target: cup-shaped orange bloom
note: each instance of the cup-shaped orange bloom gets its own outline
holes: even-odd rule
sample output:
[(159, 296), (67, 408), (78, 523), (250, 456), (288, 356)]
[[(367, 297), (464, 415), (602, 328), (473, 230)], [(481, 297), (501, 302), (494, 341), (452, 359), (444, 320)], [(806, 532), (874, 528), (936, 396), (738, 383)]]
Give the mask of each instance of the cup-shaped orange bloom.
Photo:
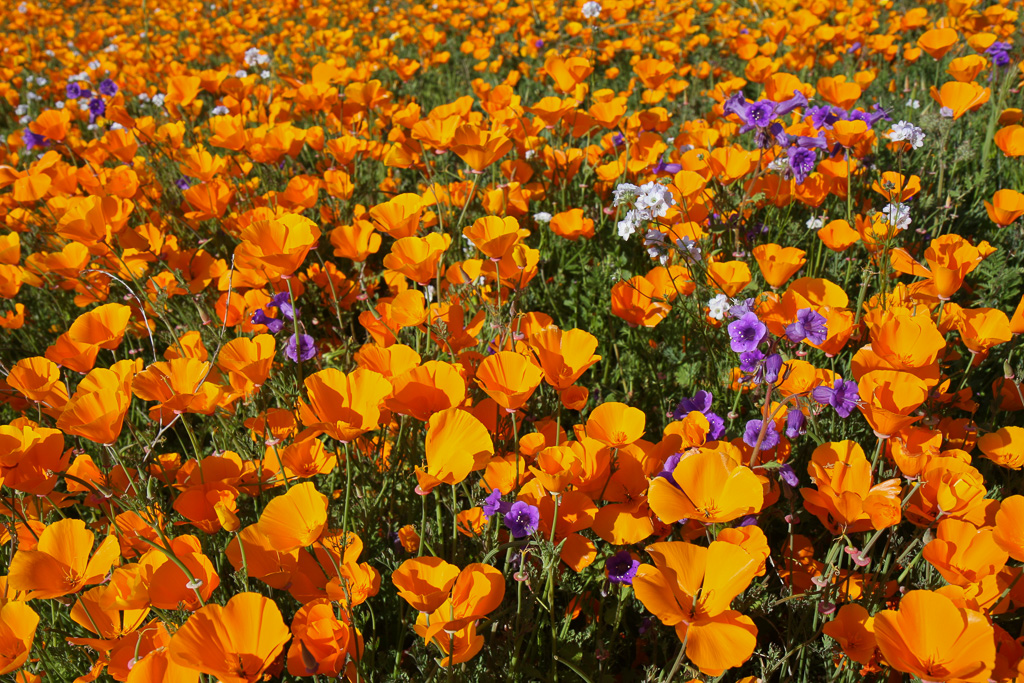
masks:
[(966, 275), (975, 269), (983, 258), (980, 250), (958, 235), (950, 234), (934, 239), (924, 254), (930, 268), (937, 293), (940, 299), (947, 300), (960, 288)]
[(742, 665), (751, 655), (756, 644), (757, 629), (750, 618), (729, 608), (732, 600), (745, 590), (757, 573), (760, 561), (739, 545), (715, 540), (706, 548), (682, 542), (654, 543), (646, 548), (656, 565), (641, 564), (632, 583), (637, 599), (666, 625), (674, 627), (680, 640), (686, 643), (686, 657), (704, 673), (714, 676), (720, 675), (727, 669)]
[(451, 244), (451, 238), (448, 234), (436, 233), (431, 233), (423, 237), (409, 236), (397, 240), (392, 247), (391, 252), (384, 257), (383, 264), (385, 268), (402, 274), (420, 284), (427, 284), (437, 276), (438, 264), (441, 257)]
[(495, 568), (485, 564), (473, 563), (464, 568), (452, 586), (450, 595), (429, 616), (429, 626), (417, 624), (415, 631), (428, 642), (437, 636), (447, 640), (448, 633), (459, 630), (494, 611), (503, 602), (505, 591), (505, 581), (501, 572)]
[(618, 282), (611, 289), (611, 307), (613, 314), (625, 321), (632, 326), (654, 327), (666, 317), (671, 309), (669, 305), (663, 301), (654, 284), (642, 276), (638, 275), (627, 280)]
[(600, 360), (601, 356), (593, 354), (598, 344), (597, 338), (584, 330), (576, 329), (563, 331), (555, 327), (549, 327), (531, 335), (528, 344), (536, 356), (544, 373), (544, 380), (558, 390), (563, 390), (574, 384), (587, 369)]
[(962, 309), (962, 318), (958, 323), (957, 327), (962, 340), (969, 350), (977, 354), (984, 354), (993, 347), (1011, 340), (1012, 336), (1009, 318), (1002, 310), (991, 308)]
[(426, 438), (426, 469), (416, 467), (415, 473), (419, 484), (416, 490), (420, 493), (428, 493), (441, 483), (454, 485), (463, 481), (470, 472), (485, 469), (494, 451), (493, 443), (486, 426), (470, 413), (457, 408), (452, 408), (433, 415), (429, 420)]
[(958, 35), (956, 30), (951, 28), (936, 28), (927, 31), (920, 36), (917, 42), (918, 47), (922, 49), (934, 59), (939, 60), (955, 45), (958, 39)]
[(463, 235), (475, 246), (489, 258), (496, 261), (504, 257), (521, 238), (520, 228), (517, 220), (513, 217), (484, 216), (478, 219), (471, 225), (463, 229)]
[(614, 402), (607, 402), (594, 409), (588, 418), (586, 429), (587, 436), (607, 446), (614, 448), (620, 448), (638, 441), (643, 436), (646, 423), (646, 415), (640, 410), (622, 403)]
[(898, 610), (883, 610), (874, 616), (875, 634), (878, 646), (886, 662), (895, 669), (918, 677), (925, 681), (947, 681), (953, 679), (975, 683), (982, 683), (988, 680), (995, 663), (995, 644), (993, 628), (986, 617), (978, 612), (959, 608), (947, 597), (937, 592), (915, 590), (909, 592), (901, 599)]
[(262, 267), (269, 276), (291, 275), (297, 270), (321, 235), (319, 228), (309, 219), (297, 214), (286, 213), (280, 216), (254, 221), (242, 231), (241, 235), (249, 256)]
[(847, 250), (860, 239), (860, 234), (850, 226), (848, 222), (842, 219), (838, 219), (829, 222), (817, 231), (817, 235), (828, 249), (838, 252), (842, 252)]
[(20, 549), (16, 552), (10, 564), (7, 585), (17, 590), (28, 591), (27, 599), (46, 599), (75, 593), (84, 586), (102, 582), (119, 554), (119, 546), (115, 536), (107, 536), (93, 553), (94, 532), (88, 530), (84, 521), (76, 519), (63, 519), (46, 527), (33, 550)]
[(1024, 126), (1018, 125), (1008, 125), (997, 131), (994, 138), (997, 145), (1002, 152), (1007, 156), (1011, 157), (1024, 156)]
[(978, 441), (978, 445), (985, 457), (1002, 466), (1014, 469), (1020, 469), (1024, 464), (1024, 428), (1013, 426), (1009, 426), (981, 436)]
[(569, 446), (561, 445), (544, 448), (536, 455), (536, 466), (531, 466), (530, 470), (543, 487), (548, 491), (557, 493), (562, 491), (582, 474), (582, 466), (575, 452)]
[(780, 287), (794, 275), (806, 262), (806, 251), (793, 247), (782, 247), (777, 244), (768, 243), (756, 246), (752, 252), (767, 283), (774, 288)]
[(735, 296), (751, 282), (751, 275), (748, 264), (742, 261), (734, 261), (722, 262), (716, 261), (708, 264), (708, 278), (709, 284), (731, 297)]
[(891, 479), (873, 486), (871, 465), (859, 444), (852, 441), (824, 443), (813, 452), (807, 471), (818, 489), (800, 488), (806, 508), (820, 520), (833, 534), (850, 533), (889, 527), (900, 522), (900, 479)]
[(419, 195), (411, 193), (404, 193), (393, 197), (387, 202), (372, 207), (369, 211), (369, 215), (382, 231), (396, 239), (415, 235), (419, 229), (423, 208), (423, 201)]
[(588, 60), (583, 56), (566, 59), (552, 55), (544, 62), (544, 72), (554, 80), (556, 91), (563, 93), (572, 93), (576, 87), (588, 78), (594, 69)]
[(476, 372), (476, 382), (484, 392), (505, 409), (510, 412), (518, 409), (529, 399), (542, 381), (543, 371), (528, 357), (512, 351), (500, 351), (484, 359)]
[(877, 645), (874, 633), (874, 619), (863, 606), (855, 603), (849, 603), (840, 607), (834, 619), (823, 626), (823, 633), (839, 643), (844, 653), (853, 660), (861, 664), (868, 664), (874, 654)]
[(429, 361), (391, 378), (393, 389), (392, 395), (387, 401), (386, 406), (395, 413), (411, 416), (424, 421), (437, 413), (462, 404), (466, 398), (466, 382), (456, 367), (442, 361)]
[(910, 414), (923, 404), (928, 394), (928, 388), (925, 382), (919, 378), (906, 372), (883, 370), (875, 370), (865, 374), (857, 383), (861, 400), (859, 408), (877, 435), (886, 437), (917, 421), (921, 417)]
[(211, 382), (205, 381), (210, 371), (210, 363), (201, 361), (195, 358), (183, 357), (167, 361), (156, 361), (133, 379), (132, 388), (135, 395), (143, 400), (159, 402), (150, 411), (151, 417), (166, 425), (177, 415), (189, 413), (211, 414), (216, 408), (223, 392), (221, 387)]
[(906, 510), (907, 518), (914, 523), (927, 526), (938, 518), (947, 516), (958, 519), (968, 519), (977, 508), (983, 504), (986, 493), (983, 477), (978, 470), (959, 458), (947, 456), (938, 456), (930, 459), (920, 473), (921, 485), (910, 498)]
[(726, 522), (761, 511), (763, 504), (763, 488), (761, 482), (751, 469), (738, 463), (726, 453), (708, 448), (699, 448), (684, 455), (673, 471), (671, 480), (659, 476), (651, 481), (647, 500), (652, 510), (664, 523), (671, 524), (687, 518), (707, 523)]
[(272, 600), (256, 593), (240, 593), (231, 598), (226, 605), (209, 604), (196, 611), (173, 635), (168, 646), (171, 660), (178, 664), (216, 677), (224, 683), (253, 683), (259, 679), (282, 651), (291, 635), (281, 616), (279, 609)]
[(274, 497), (263, 510), (258, 523), (259, 530), (267, 539), (271, 547), (280, 552), (285, 552), (309, 546), (320, 537), (327, 523), (327, 497), (317, 491), (315, 486), (311, 481), (292, 486), (285, 494)]
[(980, 55), (976, 54), (972, 54), (961, 57), (952, 60), (947, 68), (947, 72), (960, 82), (973, 82), (980, 72), (988, 65), (988, 61)]
[(261, 334), (252, 338), (240, 337), (227, 342), (220, 351), (217, 361), (220, 368), (228, 373), (232, 386), (237, 390), (245, 394), (250, 394), (259, 389), (269, 376), (276, 351), (276, 340), (271, 334)]
[(312, 375), (305, 380), (313, 420), (311, 426), (318, 427), (337, 440), (347, 442), (366, 432), (376, 428), (380, 417), (380, 410), (384, 400), (392, 391), (392, 385), (378, 373), (360, 368), (347, 375), (334, 368), (328, 368)]
[(984, 202), (987, 213), (992, 221), (1001, 226), (1006, 226), (1012, 223), (1024, 213), (1024, 194), (1011, 189), (1002, 189), (995, 192), (991, 202)]
[(39, 619), (38, 615), (25, 602), (11, 601), (0, 605), (0, 675), (10, 673), (24, 664), (27, 660), (31, 649)]
[[(856, 82), (846, 81), (845, 75), (835, 77), (822, 77), (817, 80), (816, 87), (818, 94), (828, 103), (848, 111), (862, 94), (862, 89)], [(843, 146), (850, 147), (850, 145), (840, 141)], [(835, 126), (833, 132), (841, 126)]]
[(91, 371), (80, 383), (57, 422), (57, 428), (66, 433), (76, 435), (101, 444), (112, 444), (117, 440), (122, 428), (124, 418), (131, 401), (131, 373), (124, 368), (115, 369), (97, 368)]
[(27, 398), (43, 404), (43, 410), (48, 408), (58, 415), (63, 411), (69, 397), (67, 388), (60, 380), (60, 369), (53, 361), (41, 356), (23, 358), (15, 363), (7, 377), (8, 384)]
[(1014, 495), (1003, 499), (995, 517), (994, 539), (1014, 560), (1024, 561), (1024, 496)]
[(71, 453), (64, 454), (64, 438), (62, 433), (58, 430), (39, 427), (4, 425), (0, 427), (0, 481), (6, 487), (29, 494), (46, 495), (52, 491), (57, 479), (57, 473), (67, 469)]
[[(294, 637), (287, 653), (287, 666), (289, 674), (296, 676), (323, 675), (329, 677), (347, 675), (351, 680), (355, 667), (354, 661), (360, 658), (362, 651), (362, 638), (358, 631), (345, 620), (337, 618), (330, 600), (320, 599), (306, 604), (296, 612), (291, 628)], [(345, 662), (350, 656), (352, 661)]]
[(872, 350), (896, 369), (901, 370), (910, 370), (931, 366), (936, 362), (938, 355), (946, 346), (945, 339), (932, 319), (926, 315), (911, 316), (902, 313), (885, 317), (884, 322), (871, 328)]
[(949, 583), (960, 586), (966, 586), (977, 583), (986, 577), (998, 573), (1005, 565), (1008, 559), (1008, 553), (997, 543), (992, 529), (979, 529), (968, 522), (955, 519), (944, 519), (939, 522), (935, 538), (925, 545), (921, 555), (932, 564)]
[(401, 597), (415, 609), (421, 612), (431, 613), (438, 609), (449, 597), (451, 590), (460, 574), (459, 568), (439, 558), (431, 557), (421, 557), (404, 561), (393, 573), (391, 578)]
[(957, 81), (946, 82), (939, 90), (932, 86), (930, 93), (932, 98), (944, 109), (950, 110), (953, 120), (960, 118), (968, 112), (976, 110), (986, 103), (990, 98), (991, 90), (974, 83), (965, 83)]
[(116, 349), (120, 344), (131, 316), (131, 307), (115, 303), (109, 303), (98, 307), (80, 315), (71, 326), (68, 331), (68, 337), (75, 342), (94, 345), (104, 349)]
[(458, 155), (474, 172), (480, 172), (495, 162), (510, 151), (513, 146), (512, 140), (500, 131), (482, 129), (472, 124), (463, 124), (455, 130), (450, 147), (451, 151)]
[(576, 241), (581, 237), (589, 239), (594, 237), (594, 219), (585, 216), (582, 208), (575, 208), (554, 215), (548, 225), (553, 233), (569, 240)]

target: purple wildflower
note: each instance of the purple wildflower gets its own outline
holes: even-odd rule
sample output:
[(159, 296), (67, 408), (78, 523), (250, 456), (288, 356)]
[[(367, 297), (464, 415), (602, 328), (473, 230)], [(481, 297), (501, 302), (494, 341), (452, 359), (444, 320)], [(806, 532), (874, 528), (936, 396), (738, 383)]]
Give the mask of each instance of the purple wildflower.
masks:
[(779, 476), (783, 482), (792, 487), (797, 487), (799, 484), (799, 478), (792, 467), (789, 463), (785, 463), (780, 467)]
[[(743, 438), (744, 443), (751, 447), (755, 447), (762, 428), (763, 421), (755, 418), (747, 422), (744, 433)], [(770, 450), (778, 444), (779, 440), (779, 435), (775, 428), (774, 423), (769, 423), (761, 443), (761, 450)]]
[(501, 491), (495, 487), (487, 497), (481, 507), (484, 514), (488, 519), (496, 514), (504, 515), (510, 510), (511, 504), (501, 500)]
[(98, 85), (98, 90), (101, 95), (108, 97), (115, 95), (118, 91), (118, 87), (112, 79), (106, 78)]
[(770, 355), (765, 359), (763, 367), (763, 381), (767, 383), (774, 384), (778, 379), (783, 363), (782, 355), (775, 353)]
[(504, 516), (504, 521), (514, 538), (523, 538), (533, 534), (538, 529), (540, 518), (540, 514), (538, 508), (527, 503), (520, 501), (512, 504), (509, 510)]
[(639, 561), (633, 559), (628, 551), (621, 550), (606, 561), (606, 567), (609, 581), (615, 583), (631, 585), (640, 565)]
[(806, 432), (806, 419), (802, 411), (798, 410), (790, 410), (787, 415), (787, 420), (785, 433), (788, 438), (793, 439)]
[(80, 85), (76, 82), (71, 82), (66, 85), (66, 99), (77, 99), (82, 96), (82, 89)]
[(708, 435), (710, 440), (717, 440), (721, 438), (725, 431), (724, 419), (714, 412), (707, 412), (703, 414), (708, 420), (710, 428)]
[(45, 136), (37, 134), (27, 128), (23, 130), (22, 138), (28, 151), (29, 150), (39, 147), (43, 147), (50, 143), (49, 141)]
[(1011, 43), (995, 41), (985, 50), (985, 54), (989, 56), (992, 60), (994, 65), (1000, 67), (1010, 66), (1011, 60), (1009, 53), (1012, 48)]
[(755, 303), (755, 298), (747, 298), (732, 306), (728, 312), (731, 317), (736, 318), (740, 318), (749, 313), (753, 312)]
[(797, 344), (806, 339), (809, 343), (821, 345), (827, 338), (828, 334), (826, 318), (812, 309), (804, 308), (797, 312), (796, 321), (786, 327), (786, 334), (790, 341)]
[(265, 314), (264, 309), (260, 309), (255, 312), (250, 320), (251, 324), (258, 325), (265, 325), (272, 334), (276, 334), (282, 330), (284, 326), (284, 321), (276, 318), (271, 318)]
[(805, 95), (801, 92), (795, 91), (793, 95), (788, 99), (778, 103), (775, 106), (775, 116), (782, 117), (799, 108), (806, 108), (809, 103)]
[(746, 314), (739, 319), (729, 324), (727, 329), (730, 336), (730, 346), (734, 352), (739, 353), (755, 350), (767, 334), (767, 328), (753, 312)]
[(183, 177), (176, 180), (175, 185), (182, 191), (187, 191), (191, 186), (191, 182), (187, 177)]
[(769, 100), (761, 100), (747, 106), (745, 111), (741, 116), (747, 125), (759, 128), (766, 128), (772, 121), (775, 117), (775, 103)]
[(673, 414), (673, 419), (680, 420), (684, 418), (689, 412), (695, 411), (704, 413), (710, 410), (713, 398), (713, 393), (702, 390), (698, 390), (691, 399), (686, 397), (681, 399)]
[(754, 373), (756, 370), (758, 365), (765, 357), (761, 351), (754, 349), (740, 354), (740, 370), (745, 373)]
[(789, 159), (789, 164), (795, 179), (798, 184), (802, 184), (806, 179), (814, 170), (816, 166), (816, 153), (812, 150), (803, 148), (799, 147), (791, 147), (787, 149), (787, 155)]
[(286, 291), (276, 294), (266, 306), (266, 308), (278, 308), (285, 317), (290, 320), (294, 319), (294, 309), (290, 299), (289, 292)]
[(681, 164), (664, 162), (664, 159), (659, 159), (657, 163), (653, 166), (652, 172), (657, 175), (664, 174), (674, 175), (682, 170)]
[(747, 515), (739, 519), (738, 527), (757, 526), (758, 518), (754, 515)]
[(859, 391), (856, 382), (836, 378), (832, 388), (822, 385), (812, 390), (811, 395), (816, 402), (823, 405), (832, 405), (841, 418), (848, 418), (859, 402)]
[(290, 336), (285, 349), (285, 356), (294, 362), (305, 361), (309, 360), (316, 356), (318, 352), (313, 337), (305, 334), (294, 334)]
[(90, 100), (88, 104), (88, 108), (90, 113), (90, 123), (95, 123), (95, 119), (102, 117), (106, 111), (106, 105), (103, 99), (97, 97)]

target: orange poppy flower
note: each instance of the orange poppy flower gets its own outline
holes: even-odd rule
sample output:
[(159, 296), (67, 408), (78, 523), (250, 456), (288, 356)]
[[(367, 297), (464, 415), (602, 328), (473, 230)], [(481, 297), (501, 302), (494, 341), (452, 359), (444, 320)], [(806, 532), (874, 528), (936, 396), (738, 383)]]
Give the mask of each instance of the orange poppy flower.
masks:
[(279, 216), (254, 221), (240, 233), (244, 241), (240, 248), (270, 276), (275, 277), (290, 275), (297, 270), (321, 235), (319, 228), (309, 219), (297, 214), (286, 213)]
[(337, 617), (329, 600), (321, 599), (303, 605), (296, 613), (291, 626), (291, 631), (294, 636), (287, 655), (287, 668), (290, 675), (297, 676), (323, 675), (331, 677), (344, 675), (351, 680), (355, 677), (355, 663), (361, 656), (363, 647), (362, 638), (358, 631), (345, 620)]
[(663, 522), (670, 524), (686, 519), (694, 519), (706, 523), (726, 522), (761, 511), (763, 504), (763, 488), (761, 482), (751, 469), (740, 464), (725, 451), (702, 447), (683, 455), (672, 474), (672, 480), (658, 476), (651, 481), (647, 499), (652, 510)]
[(436, 413), (429, 419), (426, 437), (426, 468), (416, 467), (415, 472), (418, 482), (417, 492), (428, 493), (442, 483), (455, 485), (463, 481), (470, 472), (484, 469), (494, 453), (493, 443), (487, 428), (469, 412), (456, 408)]
[(956, 30), (951, 28), (936, 28), (925, 32), (918, 38), (917, 45), (927, 53), (934, 59), (938, 60), (942, 59), (945, 55), (956, 43), (958, 39), (958, 35)]
[(859, 444), (851, 441), (824, 443), (814, 450), (808, 472), (817, 489), (800, 488), (806, 508), (820, 520), (825, 527), (835, 534), (856, 532), (889, 527), (900, 522), (901, 484), (900, 479), (891, 479), (873, 486), (871, 465)]
[(209, 604), (196, 611), (173, 635), (168, 646), (171, 662), (214, 676), (225, 683), (252, 683), (259, 680), (282, 651), (291, 635), (274, 601), (254, 593), (240, 593), (231, 598), (225, 606)]
[(529, 357), (510, 351), (501, 351), (485, 358), (477, 370), (475, 381), (482, 390), (507, 411), (512, 412), (520, 408), (530, 398), (541, 382), (544, 373)]
[(396, 239), (415, 235), (420, 227), (424, 206), (421, 198), (418, 194), (406, 193), (392, 197), (389, 201), (372, 207), (369, 211), (369, 215), (380, 228), (385, 233)]
[(218, 366), (227, 373), (233, 388), (244, 395), (250, 395), (259, 389), (266, 381), (270, 373), (276, 351), (276, 339), (268, 334), (261, 334), (252, 338), (240, 337), (225, 343), (218, 356)]
[(466, 398), (466, 382), (456, 366), (440, 361), (429, 361), (391, 378), (393, 391), (386, 404), (389, 409), (398, 414), (409, 415), (419, 420), (425, 421), (437, 413), (462, 404)]
[(25, 664), (28, 659), (39, 620), (38, 616), (25, 602), (11, 601), (0, 605), (0, 675), (9, 673)]
[(1024, 156), (1024, 126), (1017, 124), (1012, 124), (1004, 127), (997, 131), (994, 139), (998, 147), (1006, 156), (1011, 157)]
[(992, 529), (979, 529), (968, 522), (955, 519), (943, 519), (939, 522), (935, 538), (926, 544), (922, 551), (922, 556), (937, 569), (946, 581), (954, 585), (965, 586), (978, 583), (987, 576), (993, 575), (1002, 570), (1008, 559), (1008, 554), (997, 542)]
[(135, 364), (130, 361), (122, 361), (110, 369), (100, 368), (93, 369), (80, 383), (57, 422), (57, 428), (66, 433), (82, 437), (99, 444), (112, 444), (117, 440), (122, 428), (124, 418), (131, 401), (132, 368)]
[(46, 495), (52, 491), (57, 481), (57, 474), (67, 468), (71, 452), (64, 453), (64, 438), (60, 431), (41, 427), (2, 425), (0, 429), (0, 481), (5, 486), (14, 490), (36, 495)]
[(646, 415), (640, 410), (622, 403), (608, 402), (597, 407), (591, 412), (586, 425), (586, 432), (587, 436), (607, 446), (614, 448), (620, 448), (633, 443), (643, 437), (646, 423)]
[(1008, 426), (984, 435), (979, 438), (977, 444), (984, 456), (1001, 466), (1013, 469), (1020, 469), (1024, 464), (1024, 428), (1013, 426)]
[(302, 415), (305, 424), (322, 430), (332, 437), (343, 442), (351, 441), (360, 435), (377, 427), (384, 400), (392, 391), (392, 384), (374, 371), (358, 369), (347, 375), (334, 368), (327, 368), (307, 377), (304, 382), (310, 402), (309, 410)]
[(723, 262), (715, 261), (708, 264), (708, 283), (730, 297), (734, 297), (751, 282), (751, 275), (748, 264), (742, 261), (735, 261)]
[(874, 632), (874, 619), (863, 606), (855, 603), (841, 605), (833, 620), (825, 624), (822, 629), (823, 633), (839, 643), (844, 653), (853, 660), (861, 664), (867, 665), (874, 655), (877, 645)]
[(199, 540), (193, 536), (187, 535), (170, 539), (170, 549), (179, 560), (189, 571), (191, 578), (161, 550), (154, 548), (139, 562), (145, 565), (151, 563), (154, 567), (151, 577), (144, 580), (149, 592), (149, 600), (153, 607), (161, 609), (182, 609), (193, 611), (200, 608), (201, 602), (209, 599), (221, 582), (217, 570), (209, 558), (203, 553)]
[(474, 223), (463, 230), (463, 235), (467, 239), (490, 259), (496, 261), (504, 257), (522, 237), (518, 222), (514, 217), (485, 216), (477, 219)]
[(655, 327), (666, 317), (671, 309), (669, 305), (663, 302), (653, 283), (642, 276), (637, 275), (626, 281), (617, 282), (611, 289), (611, 309), (614, 314), (632, 326)]
[(1003, 499), (995, 516), (994, 540), (1014, 559), (1020, 561), (1024, 558), (1024, 496), (1014, 495)]
[(548, 225), (549, 229), (555, 234), (575, 242), (581, 237), (588, 239), (593, 238), (595, 234), (595, 227), (593, 219), (585, 216), (582, 208), (576, 208), (553, 215)]
[(43, 111), (33, 121), (29, 123), (28, 128), (34, 133), (55, 141), (61, 141), (65, 139), (70, 128), (71, 118), (71, 111), (65, 108), (60, 110), (48, 109)]
[(988, 680), (995, 661), (995, 646), (992, 626), (983, 614), (970, 610), (959, 608), (947, 597), (939, 593), (921, 590), (907, 592), (900, 601), (898, 610), (883, 610), (874, 616), (875, 634), (878, 646), (886, 662), (895, 669), (929, 681), (946, 681), (952, 679), (981, 683)]
[(662, 542), (646, 547), (656, 566), (641, 564), (633, 581), (633, 588), (638, 599), (665, 624), (674, 627), (681, 642), (685, 643), (685, 655), (705, 674), (719, 676), (727, 669), (742, 665), (752, 654), (756, 643), (757, 629), (750, 618), (729, 608), (732, 600), (745, 590), (757, 572), (759, 561), (743, 548), (730, 543), (714, 541), (706, 548), (682, 542)]
[(855, 243), (860, 240), (860, 235), (857, 231), (850, 227), (848, 222), (842, 219), (838, 219), (829, 222), (817, 231), (817, 235), (822, 241), (826, 247), (833, 251), (841, 252), (845, 251)]
[(437, 270), (440, 259), (451, 243), (451, 238), (448, 234), (436, 233), (430, 233), (423, 237), (410, 236), (401, 238), (395, 242), (390, 253), (385, 256), (383, 262), (384, 267), (402, 274), (420, 284), (427, 284), (437, 276)]
[(205, 381), (209, 373), (211, 364), (194, 358), (183, 357), (167, 361), (154, 362), (142, 372), (136, 375), (132, 383), (132, 391), (139, 398), (148, 401), (157, 401), (158, 405), (150, 409), (150, 416), (162, 424), (169, 424), (177, 415), (188, 413), (213, 414), (224, 389), (212, 382)]
[(1002, 189), (995, 192), (991, 202), (983, 202), (990, 219), (998, 225), (1003, 226), (1009, 225), (1022, 215), (1024, 215), (1024, 194), (1011, 189)]
[(985, 354), (994, 346), (1008, 342), (1012, 339), (1012, 333), (1008, 316), (1002, 310), (990, 308), (979, 308), (975, 309), (963, 309), (961, 319), (957, 321), (957, 328), (962, 340), (969, 350), (976, 354)]
[(450, 150), (457, 155), (475, 172), (479, 173), (509, 152), (513, 146), (513, 141), (500, 131), (482, 129), (472, 124), (463, 124), (456, 129), (450, 145)]
[(989, 88), (985, 88), (975, 83), (964, 83), (956, 81), (946, 82), (939, 90), (932, 86), (930, 92), (932, 97), (942, 108), (950, 111), (953, 119), (958, 119), (968, 112), (976, 110), (986, 103), (990, 98), (991, 92)]
[(598, 344), (597, 338), (584, 330), (576, 329), (563, 331), (555, 327), (550, 327), (530, 335), (528, 345), (536, 356), (543, 372), (545, 381), (557, 390), (563, 390), (574, 384), (584, 372), (602, 358), (594, 353)]
[(439, 558), (431, 557), (421, 557), (404, 561), (392, 574), (391, 578), (401, 597), (419, 612), (433, 613), (449, 598), (450, 592), (460, 574), (459, 568)]
[(860, 378), (858, 385), (861, 402), (859, 408), (876, 434), (881, 437), (889, 436), (920, 419), (912, 414), (927, 398), (928, 388), (925, 382), (914, 375), (904, 372), (885, 370), (873, 370)]
[(947, 67), (947, 72), (960, 82), (972, 82), (988, 64), (988, 60), (977, 54), (973, 54), (953, 59)]
[(120, 304), (112, 303), (100, 306), (79, 316), (71, 326), (67, 332), (69, 339), (77, 343), (94, 345), (104, 349), (116, 349), (121, 342), (131, 316), (131, 307)]
[(803, 250), (792, 247), (782, 247), (776, 244), (762, 244), (755, 247), (752, 251), (760, 270), (766, 281), (772, 288), (779, 288), (806, 264), (806, 254)]
[(311, 481), (292, 486), (285, 494), (274, 497), (263, 510), (258, 523), (259, 530), (267, 539), (271, 547), (280, 552), (285, 552), (312, 545), (323, 532), (327, 522), (327, 497), (317, 491), (315, 486)]
[[(488, 565), (476, 563), (463, 568), (452, 585), (450, 595), (432, 612), (419, 614), (415, 628), (416, 632), (428, 643), (434, 641), (444, 648), (443, 641), (448, 641), (451, 634), (465, 628), (495, 610), (503, 602), (505, 591), (505, 579), (500, 571)], [(436, 585), (439, 579), (435, 579), (431, 582)]]
[(102, 582), (119, 555), (119, 547), (116, 536), (108, 535), (92, 553), (94, 534), (86, 528), (85, 522), (77, 519), (63, 519), (48, 526), (41, 534), (35, 548), (31, 550), (18, 550), (11, 561), (8, 576), (8, 585), (17, 590), (28, 591), (27, 599), (47, 599), (77, 593), (83, 586)]
[(579, 85), (589, 77), (593, 71), (593, 67), (585, 57), (572, 57), (566, 60), (556, 56), (551, 56), (544, 62), (544, 72), (553, 79), (556, 91), (563, 93), (574, 93)]

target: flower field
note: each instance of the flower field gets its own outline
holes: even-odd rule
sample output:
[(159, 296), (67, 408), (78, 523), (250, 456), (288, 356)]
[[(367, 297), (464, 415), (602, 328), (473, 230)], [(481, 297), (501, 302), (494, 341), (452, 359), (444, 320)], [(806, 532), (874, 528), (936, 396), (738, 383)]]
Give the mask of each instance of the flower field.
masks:
[(26, 0), (0, 6), (0, 676), (19, 683), (334, 681), (791, 682), (1024, 681), (1024, 95), (1023, 3), (1016, 0), (737, 0), (374, 3), (298, 0), (213, 2)]

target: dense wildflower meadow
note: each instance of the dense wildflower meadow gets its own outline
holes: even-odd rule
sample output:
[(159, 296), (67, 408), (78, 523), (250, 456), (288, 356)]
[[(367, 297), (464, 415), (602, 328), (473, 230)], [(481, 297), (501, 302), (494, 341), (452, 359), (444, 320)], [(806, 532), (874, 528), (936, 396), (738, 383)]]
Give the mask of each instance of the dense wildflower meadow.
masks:
[(1018, 0), (589, 0), (585, 2), (238, 0), (28, 0), (0, 5), (0, 675), (17, 683), (333, 681), (789, 682), (1024, 681), (1024, 128), (1022, 3)]

